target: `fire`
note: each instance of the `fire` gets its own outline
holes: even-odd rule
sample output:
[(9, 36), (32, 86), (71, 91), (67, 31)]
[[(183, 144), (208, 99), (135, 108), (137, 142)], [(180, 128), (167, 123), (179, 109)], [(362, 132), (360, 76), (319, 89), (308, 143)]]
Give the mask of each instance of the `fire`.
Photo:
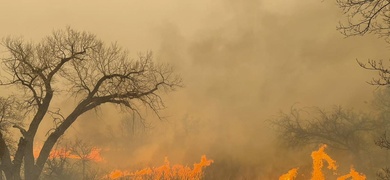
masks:
[(114, 179), (126, 176), (129, 176), (130, 174), (130, 172), (126, 171), (115, 170), (111, 172), (108, 176), (110, 179)]
[(298, 168), (294, 168), (292, 169), (285, 174), (279, 177), (279, 180), (292, 180), (296, 178), (298, 170)]
[(351, 167), (350, 173), (348, 174), (337, 178), (337, 180), (348, 180), (346, 179), (351, 178), (355, 180), (365, 180), (366, 178), (367, 177), (363, 174), (361, 174), (357, 172)]
[[(313, 165), (312, 180), (325, 180), (325, 177), (322, 171), (322, 169), (324, 165), (324, 161), (328, 163), (328, 164), (327, 168), (331, 170), (337, 170), (337, 168), (336, 161), (334, 160), (327, 154), (325, 152), (326, 145), (322, 145), (319, 149), (320, 150), (314, 151), (312, 152), (311, 156), (313, 160)], [(346, 175), (338, 177), (337, 180), (345, 180), (349, 178), (351, 178), (354, 180), (365, 180), (366, 176), (357, 172), (352, 168), (351, 167), (350, 173)], [(287, 173), (281, 176), (280, 176), (279, 180), (293, 180), (296, 178), (297, 174), (298, 168), (293, 168), (295, 169), (292, 169)]]
[(324, 164), (323, 160), (325, 160), (328, 164), (328, 169), (336, 170), (337, 168), (336, 161), (332, 159), (329, 155), (325, 153), (324, 149), (326, 148), (326, 145), (322, 145), (319, 149), (318, 151), (313, 151), (311, 155), (311, 156), (313, 160), (313, 168), (312, 179), (319, 180), (325, 180), (324, 173), (323, 175), (322, 168)]
[(138, 180), (151, 179), (159, 180), (162, 179), (166, 180), (177, 179), (200, 180), (203, 176), (203, 170), (202, 172), (203, 167), (210, 166), (213, 160), (208, 160), (205, 155), (203, 155), (200, 162), (193, 165), (193, 169), (187, 166), (179, 165), (175, 165), (171, 166), (167, 158), (165, 158), (164, 165), (154, 168), (149, 167), (144, 169), (133, 172), (116, 170), (112, 171), (106, 178), (111, 179), (117, 179), (125, 177), (129, 177), (129, 178)]
[[(90, 160), (95, 162), (99, 162), (103, 161), (103, 159), (100, 153), (102, 149), (98, 148), (92, 148), (88, 154), (75, 154), (69, 149), (63, 148), (59, 148), (61, 149), (54, 149), (50, 152), (49, 159), (61, 158), (76, 159)], [(40, 150), (42, 148), (35, 148), (33, 152), (34, 157), (36, 158), (39, 156)]]

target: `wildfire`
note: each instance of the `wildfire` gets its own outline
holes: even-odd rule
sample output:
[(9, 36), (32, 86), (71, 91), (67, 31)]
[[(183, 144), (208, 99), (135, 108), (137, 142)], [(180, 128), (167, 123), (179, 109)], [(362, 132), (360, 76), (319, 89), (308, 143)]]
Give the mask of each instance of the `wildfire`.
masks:
[(329, 155), (325, 153), (324, 149), (326, 148), (326, 145), (322, 145), (319, 149), (318, 151), (313, 151), (311, 155), (311, 156), (313, 160), (313, 168), (312, 179), (319, 180), (325, 180), (324, 173), (323, 175), (322, 168), (324, 164), (323, 160), (325, 160), (328, 164), (328, 169), (336, 170), (337, 168), (336, 161), (332, 159)]
[(208, 160), (205, 155), (203, 155), (200, 162), (193, 165), (193, 169), (187, 166), (179, 165), (175, 165), (171, 166), (169, 161), (167, 157), (165, 158), (164, 165), (154, 168), (149, 167), (144, 169), (133, 172), (116, 170), (112, 171), (106, 178), (111, 179), (117, 179), (127, 177), (133, 179), (139, 180), (150, 179), (158, 180), (162, 179), (166, 180), (177, 179), (200, 180), (203, 176), (203, 170), (202, 172), (203, 167), (210, 166), (213, 160)]
[[(325, 180), (325, 177), (322, 171), (323, 165), (324, 165), (324, 161), (328, 164), (327, 168), (331, 170), (337, 170), (337, 168), (336, 161), (334, 160), (327, 154), (325, 152), (326, 145), (322, 145), (319, 149), (320, 150), (314, 151), (312, 152), (311, 156), (313, 160), (313, 165), (312, 180)], [(337, 180), (345, 180), (349, 178), (351, 178), (354, 180), (365, 180), (366, 176), (357, 172), (352, 168), (351, 167), (350, 173), (346, 175), (338, 177)], [(287, 173), (281, 176), (280, 176), (279, 180), (293, 180), (296, 178), (297, 174), (298, 168), (293, 168), (295, 169), (292, 169)]]
[(337, 180), (345, 180), (349, 178), (351, 178), (355, 180), (364, 180), (366, 179), (365, 175), (361, 174), (357, 172), (351, 167), (350, 173), (348, 174), (337, 178)]
[(298, 168), (294, 168), (292, 169), (285, 174), (279, 177), (279, 180), (292, 180), (296, 178), (298, 170)]
[[(50, 152), (49, 159), (61, 158), (76, 159), (90, 160), (96, 162), (100, 162), (104, 160), (100, 154), (101, 150), (100, 148), (92, 148), (89, 153), (85, 154), (78, 154), (72, 153), (72, 152), (70, 149), (62, 148), (59, 149), (54, 149)], [(36, 158), (38, 157), (40, 152), (40, 148), (36, 148), (33, 152), (34, 157)]]

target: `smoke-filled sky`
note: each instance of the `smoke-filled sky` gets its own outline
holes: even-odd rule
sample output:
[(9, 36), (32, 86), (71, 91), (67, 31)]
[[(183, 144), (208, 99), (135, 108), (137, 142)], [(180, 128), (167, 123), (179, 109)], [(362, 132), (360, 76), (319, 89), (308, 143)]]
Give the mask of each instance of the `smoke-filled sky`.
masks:
[[(138, 52), (153, 51), (155, 61), (172, 63), (185, 82), (183, 87), (174, 92), (163, 95), (167, 108), (162, 114), (166, 117), (166, 121), (153, 121), (153, 126), (162, 126), (179, 132), (187, 127), (198, 128), (190, 138), (175, 146), (174, 140), (176, 132), (170, 132), (139, 148), (138, 153), (149, 152), (155, 157), (160, 158), (167, 154), (188, 151), (187, 146), (196, 147), (190, 143), (204, 143), (190, 154), (182, 153), (181, 156), (188, 156), (208, 153), (215, 156), (222, 153), (241, 160), (254, 160), (250, 156), (263, 154), (273, 136), (265, 122), (282, 110), (288, 110), (292, 105), (329, 107), (333, 105), (340, 105), (362, 109), (366, 108), (375, 88), (365, 83), (377, 74), (361, 69), (356, 62), (356, 58), (364, 62), (369, 58), (387, 59), (388, 46), (382, 40), (372, 36), (345, 38), (335, 29), (339, 22), (343, 20), (343, 15), (332, 0), (312, 0), (308, 1), (296, 0), (248, 0), (244, 1), (222, 0), (199, 0), (195, 1), (169, 0), (160, 1), (156, 0), (119, 0), (109, 1), (99, 0), (77, 1), (73, 0), (63, 1), (38, 0), (32, 1), (8, 1), (0, 0), (0, 38), (10, 35), (23, 36), (28, 40), (37, 41), (55, 30), (70, 26), (75, 29), (92, 32), (107, 43), (116, 42), (136, 56)], [(92, 120), (93, 115), (84, 116), (72, 127), (76, 134), (83, 134), (87, 127), (105, 132), (114, 120), (122, 117), (112, 118), (117, 114), (113, 109), (107, 110), (103, 108), (99, 120)], [(167, 150), (163, 151), (157, 143), (165, 143)], [(156, 151), (161, 151), (162, 155), (156, 155)]]

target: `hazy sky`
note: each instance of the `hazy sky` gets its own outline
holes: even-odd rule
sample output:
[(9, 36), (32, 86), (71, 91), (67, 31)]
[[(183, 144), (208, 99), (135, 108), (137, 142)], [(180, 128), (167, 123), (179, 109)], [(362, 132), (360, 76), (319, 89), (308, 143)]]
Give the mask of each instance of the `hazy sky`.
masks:
[[(203, 133), (209, 135), (200, 139), (210, 145), (223, 144), (224, 149), (232, 154), (240, 152), (242, 147), (248, 147), (249, 154), (255, 154), (261, 150), (263, 142), (270, 138), (266, 130), (264, 120), (271, 118), (281, 110), (287, 110), (296, 102), (300, 106), (312, 106), (329, 107), (333, 105), (341, 105), (363, 109), (367, 106), (364, 101), (370, 101), (374, 87), (365, 83), (377, 74), (361, 69), (356, 62), (356, 58), (364, 62), (369, 58), (386, 58), (388, 47), (382, 40), (372, 36), (345, 38), (335, 29), (343, 15), (332, 0), (312, 0), (308, 1), (296, 0), (247, 0), (243, 1), (225, 0), (200, 0), (194, 1), (172, 0), (119, 0), (109, 1), (99, 0), (77, 1), (73, 0), (59, 1), (40, 0), (30, 1), (10, 1), (0, 0), (0, 38), (9, 35), (23, 35), (26, 39), (36, 41), (56, 29), (64, 28), (68, 25), (78, 30), (85, 30), (93, 33), (107, 43), (115, 42), (127, 49), (135, 56), (138, 52), (153, 51), (156, 61), (172, 63), (183, 78), (185, 87), (165, 96), (167, 109), (164, 113), (171, 122), (180, 122), (187, 115), (194, 119), (200, 119), (203, 123)], [(85, 117), (81, 123), (88, 124)], [(114, 112), (102, 112), (109, 115)], [(246, 158), (242, 154), (236, 156)], [(104, 122), (103, 127), (110, 123)], [(212, 149), (206, 149), (212, 154)]]

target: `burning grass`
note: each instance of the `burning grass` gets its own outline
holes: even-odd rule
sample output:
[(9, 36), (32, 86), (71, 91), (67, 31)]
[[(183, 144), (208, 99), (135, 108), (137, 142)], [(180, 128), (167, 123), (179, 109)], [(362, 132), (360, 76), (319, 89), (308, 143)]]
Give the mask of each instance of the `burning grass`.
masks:
[[(114, 170), (109, 173), (100, 174), (95, 178), (107, 180), (181, 180), (199, 180), (204, 178), (204, 174), (203, 170), (215, 161), (209, 159), (203, 154), (199, 163), (194, 163), (192, 167), (181, 165), (182, 164), (171, 165), (167, 157), (164, 159), (164, 164), (158, 167), (149, 167), (135, 171), (125, 170)], [(349, 179), (358, 180), (365, 180), (366, 176), (364, 174), (357, 172), (352, 166), (349, 173), (341, 176), (337, 171), (338, 167), (335, 160), (332, 159), (325, 151), (326, 145), (321, 145), (319, 149), (311, 153), (312, 161), (312, 171), (310, 179), (313, 180), (326, 180), (325, 176), (330, 179), (345, 180)], [(102, 162), (103, 158), (101, 157), (99, 148), (92, 147), (84, 154), (74, 150), (63, 148), (53, 150), (50, 154), (49, 160), (52, 159), (65, 159), (84, 160), (95, 162)], [(286, 173), (280, 176), (278, 180), (294, 180), (298, 178), (299, 172), (299, 168), (293, 168)], [(39, 152), (38, 150), (34, 151), (34, 155), (37, 156)], [(85, 173), (83, 169), (83, 177), (85, 177)]]
[[(89, 160), (95, 162), (101, 162), (104, 160), (103, 159), (100, 153), (102, 149), (94, 147), (90, 149), (87, 152), (81, 153), (78, 152), (68, 148), (64, 148), (54, 149), (50, 152), (49, 159), (62, 158), (84, 160)], [(36, 148), (33, 152), (34, 157), (36, 158), (38, 157), (40, 152), (40, 148)]]
[(194, 164), (192, 168), (182, 165), (170, 165), (168, 158), (165, 158), (164, 165), (158, 167), (150, 168), (150, 167), (133, 172), (127, 171), (115, 170), (110, 173), (105, 179), (117, 180), (121, 179), (148, 180), (161, 180), (159, 179), (168, 180), (198, 180), (202, 179), (204, 175), (203, 168), (210, 166), (213, 161), (208, 159), (203, 155), (200, 162)]
[[(313, 168), (311, 180), (325, 180), (325, 176), (322, 170), (324, 165), (324, 161), (328, 164), (327, 168), (331, 171), (332, 169), (334, 174), (337, 169), (336, 161), (331, 158), (325, 151), (326, 145), (322, 145), (317, 151), (313, 151), (311, 155), (311, 156), (313, 160)], [(337, 180), (348, 180), (346, 179), (351, 178), (354, 180), (365, 180), (366, 176), (363, 174), (357, 172), (351, 167), (350, 173), (342, 176), (337, 177)], [(294, 180), (297, 176), (298, 172), (298, 168), (293, 168), (287, 173), (281, 176), (280, 176), (279, 180)]]
[[(87, 163), (91, 162), (103, 164), (99, 162), (108, 162), (102, 158), (100, 148), (89, 146), (80, 146), (81, 142), (71, 148), (67, 147), (53, 149), (50, 153), (47, 165), (47, 169), (44, 171), (50, 180), (50, 177), (61, 177), (65, 176), (80, 177), (84, 179), (88, 179), (90, 171), (86, 169), (90, 167)], [(211, 165), (214, 161), (209, 159), (203, 154), (199, 163), (194, 163), (192, 168), (188, 166), (180, 165), (182, 164), (171, 165), (167, 157), (166, 157), (162, 166), (158, 167), (148, 167), (137, 171), (121, 170), (117, 169), (110, 172), (111, 173), (96, 174), (96, 171), (93, 175), (93, 179), (110, 180), (129, 180), (127, 179), (136, 180), (199, 180), (204, 178), (204, 168)], [(34, 151), (34, 157), (37, 158), (40, 152), (41, 148), (36, 148)], [(72, 165), (76, 165), (82, 169), (81, 172), (74, 169)], [(66, 174), (69, 170), (71, 174)], [(79, 173), (78, 175), (71, 173)]]

